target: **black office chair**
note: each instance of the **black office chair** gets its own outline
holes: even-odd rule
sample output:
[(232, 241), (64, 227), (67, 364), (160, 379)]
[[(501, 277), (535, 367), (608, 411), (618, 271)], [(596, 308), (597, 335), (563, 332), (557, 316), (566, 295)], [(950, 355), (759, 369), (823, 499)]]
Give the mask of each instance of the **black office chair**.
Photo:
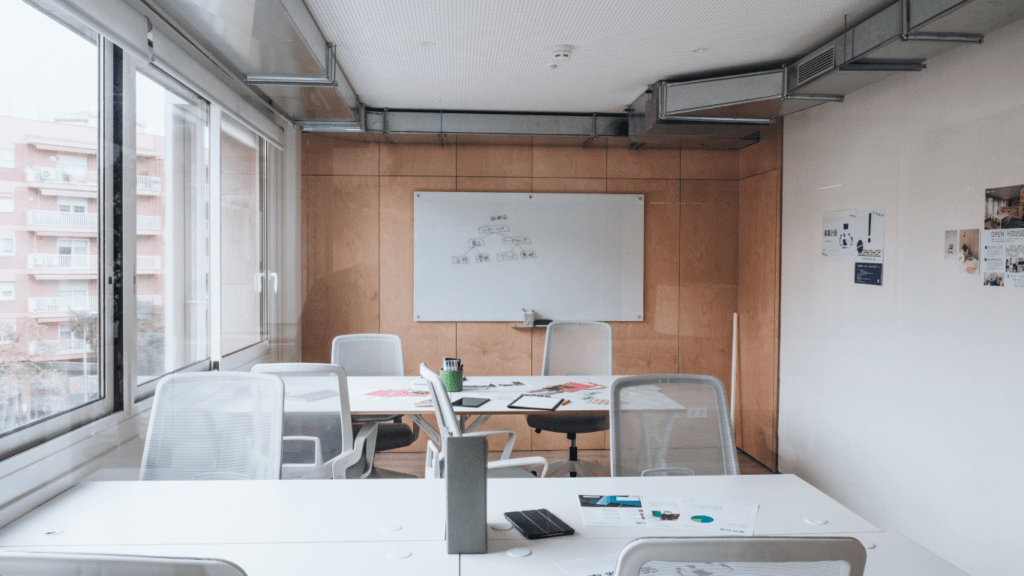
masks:
[[(542, 375), (610, 375), (612, 370), (612, 337), (611, 328), (607, 323), (593, 322), (553, 322), (547, 326)], [(573, 477), (578, 475), (591, 476), (598, 472), (608, 472), (609, 468), (595, 463), (579, 460), (576, 439), (576, 434), (607, 431), (610, 427), (608, 414), (592, 415), (557, 414), (549, 415), (527, 415), (527, 424), (538, 432), (546, 431), (566, 434), (570, 442), (569, 459), (551, 463), (548, 476), (557, 476), (567, 473)]]

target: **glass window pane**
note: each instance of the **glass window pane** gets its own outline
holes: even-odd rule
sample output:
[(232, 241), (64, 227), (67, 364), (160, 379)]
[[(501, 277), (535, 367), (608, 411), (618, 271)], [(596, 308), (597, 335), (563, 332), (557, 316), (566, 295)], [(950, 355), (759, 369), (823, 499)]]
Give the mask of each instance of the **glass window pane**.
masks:
[(221, 234), (222, 354), (227, 355), (263, 340), (263, 318), (262, 293), (257, 291), (262, 281), (263, 221), (263, 208), (262, 147), (261, 138), (244, 126), (225, 115), (221, 123)]
[(136, 266), (137, 320), (137, 373), (139, 386), (170, 372), (210, 358), (208, 146), (208, 104), (170, 79), (139, 72), (136, 78), (137, 151), (136, 206), (137, 261)]
[[(21, 1), (4, 2), (0, 28), (0, 133), (0, 281), (0, 325), (4, 326), (0, 346), (0, 433), (101, 398), (97, 369), (99, 325), (98, 226), (99, 57), (95, 40), (86, 38)], [(73, 197), (83, 210), (76, 214), (64, 214), (57, 205), (62, 197)], [(59, 291), (60, 281), (73, 280), (81, 289), (76, 298), (65, 298)], [(65, 255), (59, 245), (60, 238), (71, 238), (77, 248)]]

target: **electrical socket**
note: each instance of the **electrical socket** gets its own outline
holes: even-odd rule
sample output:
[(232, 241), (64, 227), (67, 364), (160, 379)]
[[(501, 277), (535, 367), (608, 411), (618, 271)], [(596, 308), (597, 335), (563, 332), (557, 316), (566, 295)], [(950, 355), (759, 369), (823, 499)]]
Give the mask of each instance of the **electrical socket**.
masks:
[(687, 409), (687, 417), (692, 419), (695, 418), (707, 418), (708, 415), (706, 407), (694, 407)]

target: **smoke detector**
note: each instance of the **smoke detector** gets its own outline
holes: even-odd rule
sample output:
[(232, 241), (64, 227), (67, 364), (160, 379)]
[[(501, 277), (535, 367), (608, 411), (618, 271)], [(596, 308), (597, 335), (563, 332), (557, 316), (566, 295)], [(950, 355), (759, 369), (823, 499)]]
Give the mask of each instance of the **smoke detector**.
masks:
[(555, 69), (564, 62), (570, 59), (573, 47), (569, 45), (560, 45), (552, 47), (552, 52), (547, 65), (550, 69)]

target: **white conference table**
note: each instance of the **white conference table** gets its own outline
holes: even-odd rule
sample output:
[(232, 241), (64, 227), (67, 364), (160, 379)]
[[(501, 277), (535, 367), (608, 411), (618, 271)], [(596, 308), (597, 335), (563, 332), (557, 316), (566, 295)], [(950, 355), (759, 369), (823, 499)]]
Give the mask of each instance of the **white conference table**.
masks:
[[(643, 528), (587, 528), (583, 524), (576, 497), (580, 494), (629, 494), (695, 496), (759, 503), (755, 535), (853, 535), (876, 546), (868, 551), (868, 575), (962, 575), (960, 571), (898, 534), (885, 533), (792, 474), (706, 477), (498, 479), (488, 481), (488, 521), (502, 523), (504, 512), (545, 506), (575, 528), (576, 535), (530, 542), (514, 531), (489, 530), (489, 553), (482, 555), (447, 555), (444, 539), (444, 480), (345, 480), (178, 482), (89, 482), (73, 488), (0, 530), (0, 546), (30, 549), (224, 558), (238, 564), (251, 576), (287, 574), (334, 574), (394, 570), (451, 576), (536, 572), (536, 576), (565, 576), (553, 561), (614, 553), (631, 540), (643, 536), (707, 536), (694, 530), (660, 530), (654, 534)], [(513, 558), (504, 552), (513, 547), (527, 547), (534, 553), (525, 558)], [(826, 524), (807, 524), (807, 517), (826, 519)]]

